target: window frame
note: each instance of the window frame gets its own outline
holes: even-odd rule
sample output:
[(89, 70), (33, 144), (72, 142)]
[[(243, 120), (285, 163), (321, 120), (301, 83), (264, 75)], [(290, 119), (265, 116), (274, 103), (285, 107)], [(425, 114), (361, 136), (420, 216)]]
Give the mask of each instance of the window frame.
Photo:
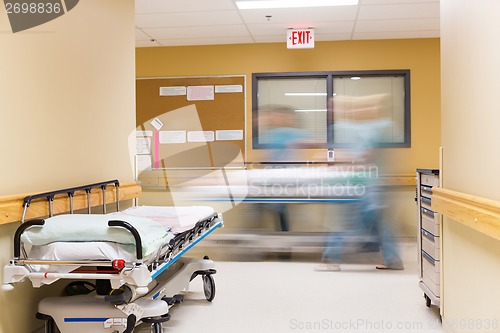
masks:
[[(404, 137), (404, 142), (382, 143), (378, 147), (385, 148), (411, 148), (411, 114), (410, 81), (410, 69), (402, 69), (400, 70), (366, 70), (344, 71), (299, 72), (283, 72), (261, 73), (252, 73), (252, 149), (267, 149), (267, 145), (258, 142), (259, 135), (258, 122), (258, 79), (264, 79), (273, 78), (277, 79), (281, 78), (285, 79), (296, 78), (326, 78), (327, 104), (327, 128), (333, 124), (333, 114), (334, 112), (332, 103), (328, 103), (328, 97), (333, 96), (334, 88), (334, 78), (339, 78), (352, 76), (369, 77), (399, 76), (403, 77), (404, 93), (404, 119), (403, 123)], [(343, 145), (336, 145), (333, 141), (333, 131), (327, 130), (327, 143), (314, 145), (312, 149), (331, 148), (341, 148)]]

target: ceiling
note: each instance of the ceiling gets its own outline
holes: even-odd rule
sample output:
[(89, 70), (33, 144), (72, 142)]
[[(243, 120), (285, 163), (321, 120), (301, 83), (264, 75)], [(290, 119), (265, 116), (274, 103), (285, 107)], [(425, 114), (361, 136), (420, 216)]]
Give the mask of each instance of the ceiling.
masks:
[(439, 37), (439, 0), (359, 0), (358, 5), (349, 6), (284, 9), (254, 9), (238, 10), (234, 0), (135, 0), (136, 38), (136, 47), (179, 46), (196, 45), (241, 44), (286, 42), (286, 30), (292, 28), (298, 29), (315, 28), (315, 41), (356, 40), (415, 38), (432, 38)]

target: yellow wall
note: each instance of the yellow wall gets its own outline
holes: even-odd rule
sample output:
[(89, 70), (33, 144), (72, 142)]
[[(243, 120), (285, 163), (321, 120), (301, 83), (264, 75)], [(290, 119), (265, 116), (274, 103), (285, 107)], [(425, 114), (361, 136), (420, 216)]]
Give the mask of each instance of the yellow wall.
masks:
[(389, 173), (400, 174), (414, 174), (416, 167), (438, 167), (438, 151), (440, 144), (440, 82), (439, 39), (412, 39), (405, 40), (361, 41), (317, 42), (315, 49), (297, 50), (288, 50), (285, 43), (183, 47), (138, 48), (136, 52), (136, 77), (229, 75), (244, 74), (247, 78), (247, 161), (258, 161), (261, 156), (251, 149), (251, 74), (258, 72), (288, 72), (398, 69), (411, 69), (411, 77), (412, 147), (403, 149), (390, 149), (391, 160)]
[[(48, 23), (26, 31), (13, 34), (5, 10), (0, 10), (0, 111), (2, 122), (0, 136), (2, 159), (0, 166), (0, 196), (50, 190), (116, 178), (124, 182), (132, 181), (134, 176), (129, 152), (128, 137), (135, 128), (135, 107), (134, 0), (86, 0), (81, 2), (68, 13)], [(34, 318), (38, 301), (44, 294), (59, 293), (61, 285), (34, 289), (27, 282), (17, 286), (12, 292), (0, 291), (0, 333), (28, 333), (43, 324)], [(0, 226), (0, 266), (6, 265), (12, 256), (12, 239), (17, 223)]]
[[(498, 152), (500, 115), (498, 101), (500, 45), (491, 41), (498, 39), (497, 34), (500, 28), (500, 22), (497, 14), (500, 10), (500, 2), (495, 0), (441, 0), (442, 101), (443, 184), (445, 188), (494, 200), (500, 200), (500, 178), (498, 174), (500, 167), (500, 159)], [(444, 323), (449, 327), (451, 332), (500, 332), (500, 289), (498, 281), (500, 274), (500, 242), (468, 228), (449, 218), (445, 218), (443, 234), (444, 314)]]

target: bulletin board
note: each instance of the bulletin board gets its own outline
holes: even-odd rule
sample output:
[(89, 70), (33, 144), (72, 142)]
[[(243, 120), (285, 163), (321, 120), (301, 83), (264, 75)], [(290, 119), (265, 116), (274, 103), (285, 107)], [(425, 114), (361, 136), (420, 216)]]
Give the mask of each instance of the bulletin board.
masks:
[(217, 168), (244, 164), (245, 148), (245, 76), (212, 77), (140, 78), (136, 80), (136, 160), (139, 171), (176, 168)]

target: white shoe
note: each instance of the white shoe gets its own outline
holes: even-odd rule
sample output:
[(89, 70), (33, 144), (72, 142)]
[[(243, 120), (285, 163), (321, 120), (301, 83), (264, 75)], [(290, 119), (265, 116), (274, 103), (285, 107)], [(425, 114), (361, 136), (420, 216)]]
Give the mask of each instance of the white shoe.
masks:
[(401, 264), (391, 265), (378, 265), (377, 264), (376, 269), (383, 270), (404, 270), (404, 266), (400, 263)]
[(317, 271), (325, 271), (323, 272), (332, 271), (341, 271), (340, 264), (336, 263), (322, 263), (314, 267), (314, 270)]

